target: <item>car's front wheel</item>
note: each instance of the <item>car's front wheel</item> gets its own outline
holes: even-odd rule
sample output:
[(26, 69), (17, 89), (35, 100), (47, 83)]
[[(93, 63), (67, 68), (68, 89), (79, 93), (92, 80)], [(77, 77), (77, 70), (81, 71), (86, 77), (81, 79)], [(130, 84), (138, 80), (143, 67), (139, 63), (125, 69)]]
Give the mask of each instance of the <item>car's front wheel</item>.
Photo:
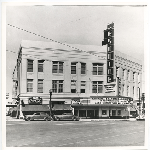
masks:
[(31, 118), (29, 117), (25, 120), (30, 121), (31, 121)]
[(60, 117), (59, 119), (57, 116), (56, 121), (60, 121)]
[(46, 117), (44, 120), (47, 121), (51, 120), (50, 119)]
[(76, 118), (73, 118), (73, 121), (76, 121)]

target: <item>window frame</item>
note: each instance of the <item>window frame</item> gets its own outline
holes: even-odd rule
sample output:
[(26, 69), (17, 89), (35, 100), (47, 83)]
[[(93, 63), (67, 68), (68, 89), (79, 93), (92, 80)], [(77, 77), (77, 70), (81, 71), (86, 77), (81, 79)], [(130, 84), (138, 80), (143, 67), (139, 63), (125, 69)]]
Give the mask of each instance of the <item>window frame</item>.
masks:
[(71, 74), (76, 74), (77, 72), (77, 62), (71, 62)]
[(44, 60), (38, 60), (38, 72), (44, 72)]
[[(103, 81), (92, 81), (92, 93), (99, 93), (103, 93)], [(101, 90), (101, 92), (99, 91)], [(94, 91), (95, 91), (96, 92), (94, 92)], [(101, 89), (100, 89), (100, 88), (101, 88)]]
[[(33, 92), (33, 79), (27, 79), (27, 93), (32, 93)], [(28, 86), (31, 85), (31, 87)], [(32, 90), (30, 90), (31, 88)]]
[[(102, 115), (107, 115), (107, 110), (103, 110), (102, 111)], [(106, 112), (104, 113), (103, 114), (104, 111)]]
[[(63, 74), (64, 66), (63, 68), (64, 64), (63, 66), (64, 62), (60, 61), (52, 61), (52, 73), (55, 74)], [(55, 67), (56, 67), (56, 68), (55, 69)]]
[[(85, 93), (86, 91), (86, 81), (81, 81), (81, 84), (80, 93)], [(83, 92), (83, 90), (84, 90), (84, 91)]]
[(27, 59), (27, 72), (33, 72), (33, 68), (34, 60), (31, 59)]
[[(44, 81), (43, 79), (38, 79), (38, 88), (37, 88), (37, 93), (43, 93)], [(40, 87), (39, 85), (43, 85)], [(41, 82), (41, 81), (43, 81)], [(42, 88), (41, 88), (42, 87)]]
[(93, 75), (104, 75), (104, 64), (102, 63), (93, 63)]
[(86, 63), (81, 63), (81, 75), (87, 74), (86, 73)]
[[(64, 81), (62, 80), (52, 80), (52, 92), (55, 93), (63, 93), (63, 92), (64, 86), (63, 88)], [(60, 87), (60, 85), (61, 85), (61, 86)]]
[[(71, 80), (71, 93), (77, 93), (77, 84), (76, 80)], [(74, 87), (76, 88), (73, 88)]]

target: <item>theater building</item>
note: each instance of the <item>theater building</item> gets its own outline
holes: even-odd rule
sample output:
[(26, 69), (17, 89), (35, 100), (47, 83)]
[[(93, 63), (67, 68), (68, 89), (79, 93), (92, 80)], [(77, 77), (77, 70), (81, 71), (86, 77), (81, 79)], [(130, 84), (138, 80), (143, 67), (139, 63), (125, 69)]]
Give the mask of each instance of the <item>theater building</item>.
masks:
[(49, 90), (52, 90), (51, 105), (53, 114), (58, 114), (64, 112), (72, 112), (82, 118), (127, 118), (129, 115), (129, 111), (131, 103), (137, 105), (139, 94), (139, 89), (141, 89), (142, 66), (139, 61), (132, 58), (118, 51), (115, 51), (115, 63), (114, 82), (108, 85), (106, 76), (107, 72), (106, 50), (100, 46), (86, 45), (73, 45), (56, 42), (28, 41), (22, 41), (18, 54), (17, 64), (15, 67), (13, 74), (13, 98), (18, 98), (18, 110), (16, 115), (19, 116), (39, 111), (43, 111), (49, 113), (49, 107), (50, 95)]

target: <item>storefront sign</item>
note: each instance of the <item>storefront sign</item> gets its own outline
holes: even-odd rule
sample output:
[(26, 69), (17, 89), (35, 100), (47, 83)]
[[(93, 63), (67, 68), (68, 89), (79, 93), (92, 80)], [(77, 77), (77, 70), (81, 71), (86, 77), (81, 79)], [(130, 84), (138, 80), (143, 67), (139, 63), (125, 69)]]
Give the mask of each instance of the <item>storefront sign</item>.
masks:
[(33, 105), (38, 104), (42, 104), (42, 98), (40, 97), (30, 97), (28, 100), (29, 105), (30, 104), (35, 104)]

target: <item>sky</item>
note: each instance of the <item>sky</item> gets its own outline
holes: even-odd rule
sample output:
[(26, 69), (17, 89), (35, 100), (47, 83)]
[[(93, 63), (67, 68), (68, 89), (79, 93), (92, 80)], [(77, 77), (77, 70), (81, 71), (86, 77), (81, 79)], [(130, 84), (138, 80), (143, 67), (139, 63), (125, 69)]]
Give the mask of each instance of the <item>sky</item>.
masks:
[(5, 91), (11, 93), (12, 89), (11, 82), (12, 77), (12, 73), (16, 64), (17, 55), (22, 40), (45, 41), (47, 42), (50, 41), (23, 31), (8, 25), (9, 24), (13, 25), (44, 36), (63, 43), (73, 44), (96, 45), (102, 46), (102, 41), (104, 37), (103, 32), (107, 27), (108, 24), (114, 22), (114, 29), (115, 49), (121, 52), (140, 60), (143, 64), (144, 56), (144, 16), (145, 6), (102, 6), (98, 5), (94, 6), (47, 6), (25, 6), (22, 5), (18, 6), (7, 6), (6, 9), (6, 65), (6, 81), (7, 85)]

